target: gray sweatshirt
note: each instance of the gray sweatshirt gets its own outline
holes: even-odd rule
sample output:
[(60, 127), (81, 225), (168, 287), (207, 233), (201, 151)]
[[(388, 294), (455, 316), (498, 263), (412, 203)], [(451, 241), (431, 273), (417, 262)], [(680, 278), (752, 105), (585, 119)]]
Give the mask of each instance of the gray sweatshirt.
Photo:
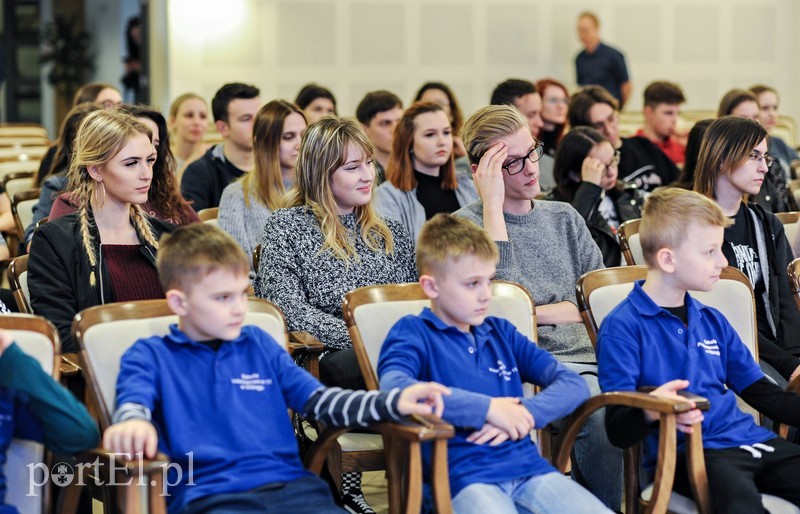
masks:
[[(497, 278), (519, 283), (529, 291), (537, 305), (546, 305), (566, 301), (576, 303), (576, 282), (581, 275), (592, 270), (603, 268), (602, 254), (592, 238), (583, 219), (571, 205), (561, 202), (535, 201), (533, 209), (526, 215), (504, 214), (509, 241), (495, 241), (499, 249), (500, 259), (497, 270)], [(596, 363), (596, 357), (585, 327), (581, 322), (556, 325), (539, 325), (537, 343), (562, 361), (576, 363)], [(480, 200), (461, 209), (454, 214), (468, 219), (483, 227), (483, 204)]]

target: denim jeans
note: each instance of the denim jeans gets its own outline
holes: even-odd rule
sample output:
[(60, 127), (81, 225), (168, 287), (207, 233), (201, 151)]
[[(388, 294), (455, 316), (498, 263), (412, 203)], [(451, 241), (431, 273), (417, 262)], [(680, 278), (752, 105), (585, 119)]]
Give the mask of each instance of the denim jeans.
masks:
[[(621, 510), (623, 482), (623, 457), (622, 450), (613, 446), (608, 439), (605, 427), (605, 409), (600, 409), (589, 417), (576, 438), (572, 453), (572, 473), (575, 480), (586, 488), (609, 508), (616, 511)], [(597, 375), (597, 366), (592, 364), (562, 363), (568, 368), (578, 373), (584, 378), (592, 396), (599, 394), (600, 390)], [(554, 426), (559, 427), (561, 419)]]
[(553, 472), (529, 478), (492, 484), (478, 483), (470, 485), (461, 490), (453, 499), (453, 510), (455, 514), (510, 514), (516, 512), (522, 514), (595, 514), (610, 513), (599, 500), (574, 481), (557, 472)]
[(282, 514), (286, 513), (299, 514), (346, 514), (345, 510), (337, 506), (328, 485), (316, 476), (309, 476), (285, 483), (269, 484), (254, 490), (237, 493), (223, 493), (198, 499), (190, 503), (182, 510), (182, 514)]

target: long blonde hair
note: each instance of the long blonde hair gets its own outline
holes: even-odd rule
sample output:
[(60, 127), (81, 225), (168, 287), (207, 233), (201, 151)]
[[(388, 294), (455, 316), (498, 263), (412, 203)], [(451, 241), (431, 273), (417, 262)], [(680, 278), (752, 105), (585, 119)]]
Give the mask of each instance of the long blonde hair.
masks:
[[(289, 206), (304, 206), (312, 212), (319, 221), (324, 238), (324, 242), (320, 252), (330, 249), (335, 257), (346, 261), (359, 258), (348, 231), (341, 222), (337, 213), (335, 200), (331, 186), (331, 176), (346, 161), (348, 145), (353, 144), (364, 158), (371, 159), (374, 153), (374, 147), (357, 122), (352, 120), (328, 116), (311, 125), (302, 138), (300, 151), (295, 164), (296, 187), (289, 193), (286, 201)], [(360, 236), (370, 250), (390, 254), (394, 251), (393, 237), (390, 230), (375, 211), (371, 201), (355, 208), (355, 215), (360, 228)]]
[(251, 195), (272, 210), (278, 209), (282, 196), (286, 194), (280, 164), (280, 146), (285, 121), (291, 113), (296, 113), (305, 118), (302, 110), (294, 104), (284, 100), (273, 100), (263, 106), (258, 112), (255, 119), (253, 129), (253, 147), (255, 162), (255, 167), (253, 171), (245, 174), (241, 180), (244, 194), (245, 207), (250, 207)]
[[(74, 153), (68, 173), (69, 184), (68, 189), (72, 191), (71, 202), (75, 205), (79, 223), (82, 242), (92, 268), (98, 265), (89, 224), (95, 222), (90, 214), (92, 197), (96, 195), (97, 183), (89, 174), (88, 166), (103, 166), (112, 160), (133, 137), (140, 134), (147, 135), (152, 141), (152, 135), (150, 129), (122, 109), (96, 111), (87, 115), (80, 125), (76, 136)], [(146, 213), (140, 205), (131, 205), (131, 218), (139, 235), (153, 247), (159, 247)], [(90, 274), (90, 285), (95, 286), (95, 271)]]

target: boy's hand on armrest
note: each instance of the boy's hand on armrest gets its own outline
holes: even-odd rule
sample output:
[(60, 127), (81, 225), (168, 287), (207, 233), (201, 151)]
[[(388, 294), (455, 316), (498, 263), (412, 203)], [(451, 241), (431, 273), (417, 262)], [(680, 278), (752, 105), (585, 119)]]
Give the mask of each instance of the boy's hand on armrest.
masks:
[(397, 406), (400, 413), (404, 415), (408, 415), (417, 414), (422, 415), (433, 414), (440, 418), (444, 410), (444, 402), (441, 395), (450, 395), (450, 389), (438, 383), (432, 382), (419, 382), (406, 388), (401, 391)]
[(496, 446), (506, 441), (510, 438), (509, 434), (505, 431), (495, 426), (490, 423), (486, 423), (481, 429), (474, 432), (467, 437), (466, 440), (477, 445), (482, 445), (487, 443), (491, 446)]
[[(649, 394), (662, 398), (686, 400), (684, 396), (679, 395), (678, 391), (685, 389), (689, 386), (689, 381), (679, 379), (670, 381), (653, 390)], [(692, 433), (692, 425), (703, 421), (704, 417), (702, 413), (699, 409), (695, 409), (676, 415), (676, 429), (685, 433)], [(655, 421), (659, 419), (659, 413), (644, 409), (645, 418), (650, 422)]]
[(582, 321), (580, 313), (576, 305), (568, 301), (563, 301), (558, 303), (543, 305), (537, 305), (535, 309), (537, 318), (537, 325), (556, 325), (570, 323), (581, 323)]
[(10, 333), (4, 330), (0, 330), (0, 356), (2, 356), (3, 352), (13, 343), (13, 339)]
[(486, 415), (486, 421), (492, 425), (506, 432), (511, 440), (517, 440), (528, 435), (535, 426), (534, 418), (528, 409), (522, 405), (519, 398), (509, 397), (491, 398), (489, 409)]
[(128, 459), (132, 459), (137, 453), (143, 453), (145, 458), (152, 458), (156, 455), (158, 442), (156, 429), (150, 422), (142, 419), (132, 419), (111, 425), (105, 432), (103, 436), (103, 448), (111, 452), (119, 454), (124, 454)]

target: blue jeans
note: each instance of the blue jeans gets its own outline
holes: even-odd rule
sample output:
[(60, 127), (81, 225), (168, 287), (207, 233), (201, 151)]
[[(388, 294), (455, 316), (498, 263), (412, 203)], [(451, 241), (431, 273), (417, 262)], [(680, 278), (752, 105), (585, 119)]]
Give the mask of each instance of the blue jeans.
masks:
[(461, 490), (453, 499), (453, 510), (455, 514), (508, 514), (512, 513), (529, 514), (595, 514), (610, 513), (599, 500), (574, 481), (557, 472), (552, 472), (529, 478), (492, 484), (486, 483), (478, 483), (470, 485)]
[[(622, 450), (613, 446), (607, 437), (605, 425), (605, 409), (600, 409), (589, 417), (576, 438), (572, 453), (572, 474), (576, 481), (587, 489), (609, 508), (616, 511), (621, 510), (623, 483), (623, 457)], [(599, 394), (600, 390), (597, 375), (597, 366), (592, 364), (568, 363), (564, 362), (565, 366), (578, 373), (584, 378), (592, 396)], [(561, 420), (554, 425), (559, 428)]]
[(182, 510), (182, 514), (226, 514), (230, 513), (245, 514), (346, 514), (345, 510), (337, 506), (328, 485), (316, 476), (308, 476), (290, 482), (274, 484), (268, 484), (258, 489), (236, 493), (223, 493), (201, 498), (190, 503)]

